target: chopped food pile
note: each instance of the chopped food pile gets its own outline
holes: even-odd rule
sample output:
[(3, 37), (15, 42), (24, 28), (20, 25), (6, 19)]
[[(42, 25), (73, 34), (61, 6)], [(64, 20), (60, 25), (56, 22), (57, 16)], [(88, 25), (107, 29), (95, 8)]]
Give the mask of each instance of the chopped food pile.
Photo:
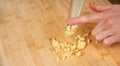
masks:
[(65, 32), (66, 36), (69, 36), (73, 35), (76, 30), (76, 29), (78, 26), (79, 25), (74, 25), (72, 26), (67, 26), (67, 30)]
[(82, 52), (81, 54), (81, 50), (85, 48), (87, 44), (90, 44), (90, 40), (87, 38), (89, 35), (89, 33), (87, 32), (83, 34), (75, 34), (76, 31), (78, 27), (78, 25), (74, 25), (72, 26), (67, 26), (67, 30), (65, 32), (66, 36), (73, 36), (74, 40), (74, 42), (73, 43), (65, 42), (67, 41), (61, 42), (57, 41), (55, 38), (51, 38), (53, 39), (51, 40), (53, 49), (57, 54), (57, 60), (69, 60), (71, 56), (73, 56), (77, 57), (81, 56)]

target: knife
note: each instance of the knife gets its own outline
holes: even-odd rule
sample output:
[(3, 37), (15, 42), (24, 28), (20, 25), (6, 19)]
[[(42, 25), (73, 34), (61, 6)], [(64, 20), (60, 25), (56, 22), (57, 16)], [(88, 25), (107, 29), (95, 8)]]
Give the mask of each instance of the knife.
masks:
[(68, 17), (71, 18), (78, 17), (80, 14), (84, 1), (85, 0), (71, 0), (70, 4), (69, 15)]
[[(79, 17), (81, 12), (82, 6), (83, 8), (84, 0), (70, 0), (70, 6), (68, 18), (70, 18)], [(86, 30), (88, 28), (85, 26), (84, 25), (83, 23), (80, 27), (82, 29), (78, 30), (83, 33), (85, 33), (84, 29)], [(66, 27), (70, 30), (74, 29), (72, 28), (76, 29), (78, 25), (69, 25)], [(82, 27), (84, 26), (84, 28)], [(70, 35), (71, 35), (71, 34), (70, 33)]]
[[(83, 6), (85, 0), (70, 0), (70, 6), (68, 18), (70, 18), (79, 17), (81, 12), (81, 10)], [(84, 24), (88, 29), (91, 28), (95, 27), (96, 25), (97, 24), (87, 23), (85, 24)], [(71, 29), (71, 26), (70, 27)]]

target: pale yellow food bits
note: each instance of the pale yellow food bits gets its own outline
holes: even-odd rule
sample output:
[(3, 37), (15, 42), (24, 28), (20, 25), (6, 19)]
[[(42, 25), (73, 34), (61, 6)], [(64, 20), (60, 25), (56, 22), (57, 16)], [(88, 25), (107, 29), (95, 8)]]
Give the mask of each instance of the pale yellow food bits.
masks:
[(81, 52), (79, 51), (75, 53), (75, 56), (78, 57), (81, 55)]
[(61, 48), (65, 48), (65, 45), (66, 44), (62, 43), (60, 44)]
[(66, 51), (70, 51), (70, 48), (65, 48), (62, 50)]
[(57, 47), (59, 43), (58, 44), (58, 40), (57, 42), (53, 37), (52, 40), (52, 45), (53, 47)]
[(55, 50), (58, 54), (61, 50), (60, 48), (55, 48)]
[(76, 25), (72, 25), (74, 26), (67, 26), (67, 30), (65, 32), (66, 36), (70, 36), (74, 34), (75, 30), (78, 26)]
[(76, 44), (72, 45), (70, 48), (71, 50), (75, 50), (76, 48)]
[(77, 48), (80, 49), (84, 49), (86, 45), (86, 42), (80, 41), (78, 41)]
[(60, 57), (58, 55), (57, 57), (57, 61), (60, 61)]
[(72, 25), (71, 28), (71, 30), (75, 30), (78, 26), (79, 25)]
[(89, 33), (86, 32), (85, 34), (76, 34), (75, 32), (78, 26), (76, 25), (72, 25), (74, 26), (67, 26), (67, 28), (65, 32), (66, 36), (71, 36), (68, 38), (74, 37), (72, 39), (74, 40), (73, 43), (66, 42), (66, 41), (61, 42), (57, 41), (54, 37), (52, 40), (52, 46), (55, 51), (57, 54), (57, 60), (68, 60), (70, 57), (76, 55), (74, 56), (79, 57), (81, 55), (81, 51), (80, 53), (81, 49), (84, 49), (86, 45), (86, 44), (90, 43), (90, 40), (87, 38), (85, 37), (89, 36)]
[(69, 59), (72, 54), (71, 50), (70, 52), (69, 50), (67, 53), (66, 51), (63, 55), (62, 53), (62, 60)]
[(87, 39), (87, 44), (90, 44), (90, 39)]
[(69, 36), (73, 34), (73, 32), (69, 31), (65, 31), (67, 37), (68, 36)]
[(81, 41), (85, 41), (85, 38), (84, 37), (80, 37), (79, 40)]
[(89, 35), (90, 34), (86, 33), (85, 32), (84, 37), (89, 36)]
[(71, 26), (67, 26), (67, 30), (65, 32), (66, 36), (69, 36), (73, 34), (73, 32), (71, 30)]

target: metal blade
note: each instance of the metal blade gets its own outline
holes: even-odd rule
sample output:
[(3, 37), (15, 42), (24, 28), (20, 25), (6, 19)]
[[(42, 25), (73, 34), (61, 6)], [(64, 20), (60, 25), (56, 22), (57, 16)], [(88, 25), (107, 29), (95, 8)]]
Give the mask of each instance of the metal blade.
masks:
[(71, 0), (70, 9), (69, 14), (69, 18), (78, 17), (80, 14), (84, 1), (85, 0)]

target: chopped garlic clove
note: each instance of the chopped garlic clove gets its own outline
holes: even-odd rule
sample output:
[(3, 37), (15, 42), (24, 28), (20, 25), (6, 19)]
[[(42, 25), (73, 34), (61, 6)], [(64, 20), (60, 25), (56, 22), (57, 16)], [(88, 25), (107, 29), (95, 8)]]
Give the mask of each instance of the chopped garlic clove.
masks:
[(76, 49), (76, 45), (75, 44), (70, 47), (71, 50), (75, 50)]
[(67, 28), (65, 32), (66, 36), (70, 36), (74, 34), (75, 30), (78, 26), (76, 25), (72, 25), (74, 26), (67, 26)]
[(87, 39), (87, 44), (90, 44), (90, 39)]
[(56, 61), (60, 61), (60, 57), (58, 55), (56, 59), (58, 60)]
[(86, 45), (86, 42), (85, 42), (81, 41), (83, 42), (78, 42), (77, 47), (77, 49), (84, 49)]
[(59, 43), (60, 42), (56, 41), (53, 37), (52, 41), (52, 45), (53, 47), (57, 47)]
[(65, 32), (66, 36), (71, 36), (68, 38), (72, 38), (74, 40), (72, 44), (69, 42), (63, 41), (65, 42), (60, 42), (56, 40), (53, 38), (52, 40), (52, 44), (53, 48), (58, 55), (57, 58), (59, 60), (66, 60), (70, 58), (71, 56), (76, 55), (74, 56), (79, 57), (81, 54), (80, 50), (85, 48), (86, 44), (90, 43), (90, 40), (86, 38), (89, 36), (89, 32), (88, 34), (86, 29), (85, 31), (87, 32), (83, 34), (82, 33), (78, 34), (75, 33), (76, 30), (78, 26), (76, 25), (72, 25), (74, 26), (67, 26), (67, 28)]
[(75, 30), (78, 26), (79, 25), (73, 25), (72, 27), (71, 25), (71, 30)]
[(75, 56), (78, 57), (81, 55), (81, 52), (79, 51), (75, 53)]

